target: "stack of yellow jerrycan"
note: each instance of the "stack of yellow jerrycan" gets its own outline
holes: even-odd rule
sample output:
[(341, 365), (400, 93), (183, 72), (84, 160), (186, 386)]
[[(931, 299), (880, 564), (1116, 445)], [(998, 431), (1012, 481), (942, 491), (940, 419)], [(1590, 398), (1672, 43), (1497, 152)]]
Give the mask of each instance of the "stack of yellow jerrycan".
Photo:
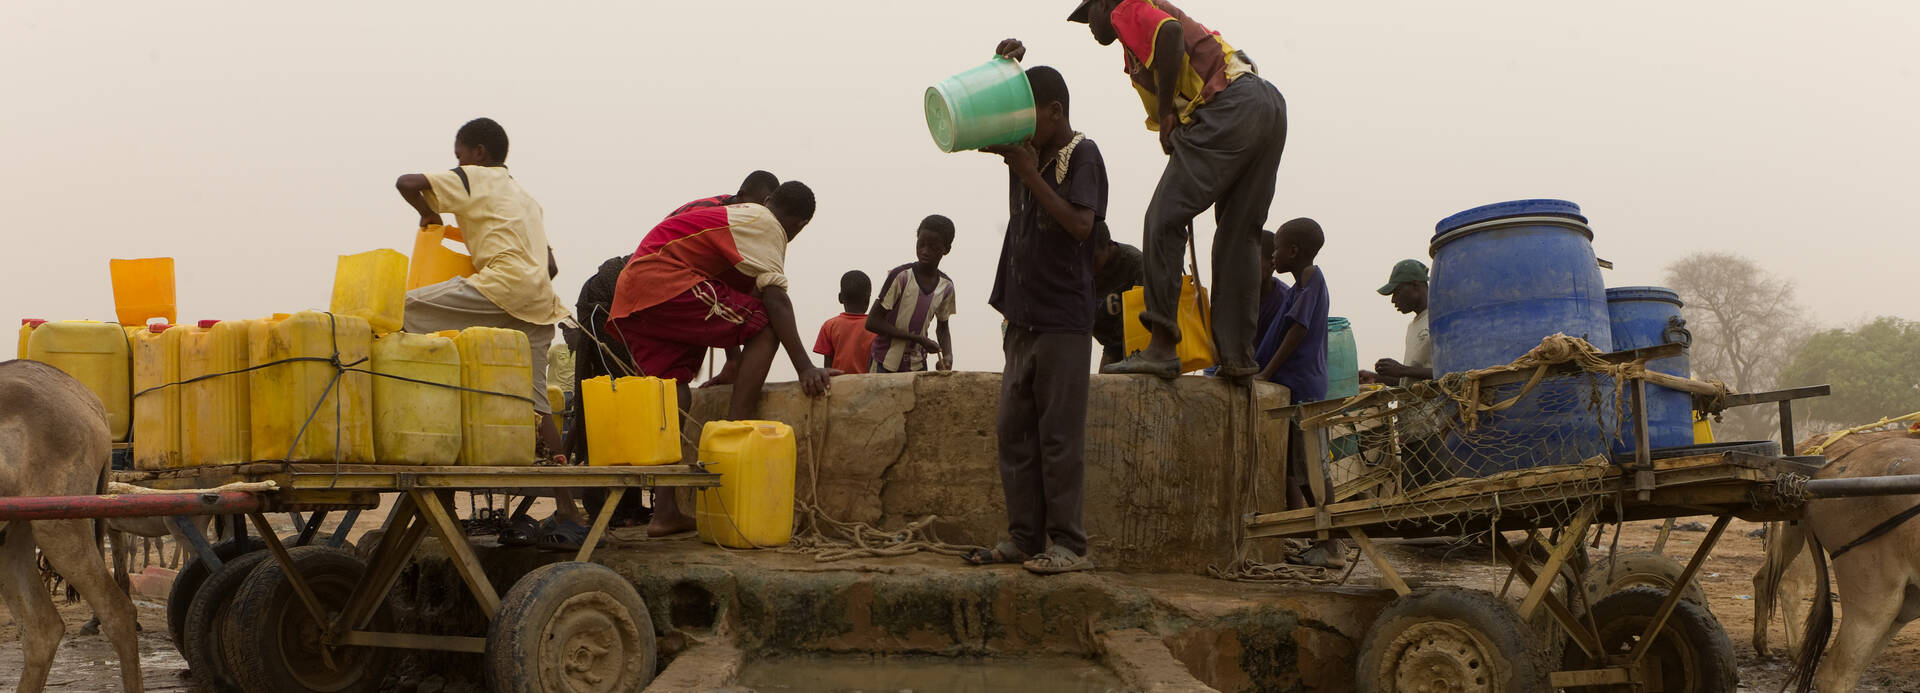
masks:
[[(372, 401), (371, 375), (363, 372), (343, 372), (329, 361), (337, 356), (340, 364), (357, 364), (364, 369), (370, 356), (373, 336), (366, 318), (305, 311), (290, 315), (280, 314), (252, 323), (248, 338), (249, 366), (257, 369), (249, 373), (251, 455), (258, 460), (287, 460), (298, 462), (372, 463), (374, 459), (371, 419)], [(318, 359), (291, 362), (287, 359)]]
[(720, 487), (699, 489), (695, 516), (700, 540), (731, 548), (767, 548), (785, 545), (791, 537), (793, 523), (796, 444), (791, 428), (783, 423), (771, 421), (715, 421), (706, 423), (699, 447), (699, 458), (709, 471), (721, 475)]
[(532, 400), (532, 365), (527, 336), (518, 330), (484, 327), (472, 327), (461, 331), (455, 339), (459, 354), (462, 387), (481, 392), (461, 392), (462, 444), (459, 463), (465, 465), (490, 466), (531, 465), (535, 460), (535, 412)]
[(179, 416), (181, 399), (179, 349), (181, 331), (166, 323), (155, 323), (131, 334), (133, 403), (133, 466), (139, 470), (166, 470), (184, 466)]
[(29, 359), (30, 337), (32, 330), (48, 321), (43, 319), (22, 318), (17, 354), (18, 359)]
[(659, 465), (680, 462), (682, 455), (676, 381), (647, 377), (614, 377), (602, 376), (581, 381), (580, 403), (585, 415), (589, 464), (594, 466)]
[(116, 443), (128, 440), (132, 418), (130, 401), (131, 381), (128, 338), (120, 325), (90, 321), (34, 321), (23, 325), (22, 357), (49, 364), (75, 378), (101, 399), (107, 414), (109, 429)]
[(187, 466), (198, 466), (241, 463), (251, 461), (249, 377), (244, 371), (249, 363), (249, 321), (202, 320), (196, 325), (173, 328), (179, 333), (179, 393), (182, 454)]
[(330, 306), (332, 314), (365, 317), (375, 334), (402, 330), (408, 261), (407, 257), (392, 249), (378, 249), (372, 251), (339, 257)]
[(377, 459), (384, 464), (443, 465), (455, 463), (461, 452), (461, 391), (452, 388), (462, 385), (461, 357), (453, 337), (459, 333), (450, 331), (433, 334), (386, 333), (373, 339), (371, 367), (374, 372), (447, 387), (377, 376), (373, 378), (373, 424)]

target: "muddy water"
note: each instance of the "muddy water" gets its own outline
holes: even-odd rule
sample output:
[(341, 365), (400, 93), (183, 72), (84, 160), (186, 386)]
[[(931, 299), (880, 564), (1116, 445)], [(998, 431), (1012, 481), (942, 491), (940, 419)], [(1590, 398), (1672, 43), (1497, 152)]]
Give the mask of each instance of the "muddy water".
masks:
[(1108, 669), (1090, 661), (1072, 658), (980, 658), (835, 656), (831, 657), (792, 657), (755, 660), (746, 664), (739, 677), (739, 685), (763, 692), (822, 693), (888, 692), (905, 691), (949, 693), (1026, 690), (1072, 693), (1104, 693), (1122, 690), (1123, 683)]

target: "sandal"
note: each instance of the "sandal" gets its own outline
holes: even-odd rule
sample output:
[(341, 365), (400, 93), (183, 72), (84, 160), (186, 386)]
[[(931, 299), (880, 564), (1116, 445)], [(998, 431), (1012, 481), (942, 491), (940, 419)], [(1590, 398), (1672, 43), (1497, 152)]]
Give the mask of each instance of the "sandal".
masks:
[(974, 566), (981, 566), (999, 564), (1019, 564), (1028, 560), (1029, 556), (1008, 541), (1004, 541), (989, 549), (974, 549), (963, 557), (967, 564)]
[(516, 547), (521, 546), (528, 546), (534, 544), (544, 529), (543, 525), (533, 520), (525, 514), (520, 514), (512, 517), (505, 528), (498, 534), (498, 543), (502, 546)]
[(587, 527), (569, 522), (554, 520), (550, 520), (553, 524), (539, 539), (539, 547), (543, 549), (571, 551), (577, 551), (581, 549), (589, 532)]
[(1141, 352), (1136, 352), (1119, 361), (1100, 368), (1102, 374), (1146, 374), (1169, 380), (1177, 378), (1181, 372), (1181, 362), (1179, 358), (1163, 360), (1155, 360), (1144, 357)]
[(1090, 560), (1055, 543), (1047, 550), (1025, 562), (1022, 566), (1030, 572), (1041, 575), (1048, 575), (1091, 570), (1095, 567)]
[(1288, 556), (1285, 561), (1290, 564), (1328, 569), (1344, 569), (1347, 563), (1344, 550), (1334, 550), (1323, 544), (1317, 544), (1304, 551)]

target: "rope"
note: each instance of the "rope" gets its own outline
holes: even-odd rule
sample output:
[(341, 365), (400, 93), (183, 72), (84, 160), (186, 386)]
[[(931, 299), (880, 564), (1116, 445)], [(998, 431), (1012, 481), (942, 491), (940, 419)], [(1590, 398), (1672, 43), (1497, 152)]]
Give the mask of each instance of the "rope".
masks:
[[(1897, 417), (1883, 418), (1874, 423), (1845, 429), (1831, 433), (1819, 443), (1807, 449), (1804, 454), (1811, 455), (1823, 455), (1826, 450), (1840, 440), (1853, 434), (1872, 430), (1898, 423), (1915, 422), (1920, 420), (1920, 411)], [(1789, 448), (1792, 442), (1788, 442)]]
[(198, 489), (156, 489), (118, 482), (109, 482), (104, 489), (107, 495), (195, 494), (211, 494), (235, 492), (275, 492), (280, 489), (275, 481), (262, 481), (260, 482), (234, 482), (212, 488)]

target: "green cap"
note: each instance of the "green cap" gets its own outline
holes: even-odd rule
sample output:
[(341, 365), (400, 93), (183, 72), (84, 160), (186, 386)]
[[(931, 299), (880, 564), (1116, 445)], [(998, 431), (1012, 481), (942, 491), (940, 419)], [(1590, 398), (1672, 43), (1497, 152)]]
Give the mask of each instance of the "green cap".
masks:
[(1388, 282), (1377, 291), (1382, 295), (1391, 295), (1399, 285), (1412, 282), (1429, 282), (1428, 266), (1416, 259), (1405, 259), (1395, 264), (1391, 272)]

